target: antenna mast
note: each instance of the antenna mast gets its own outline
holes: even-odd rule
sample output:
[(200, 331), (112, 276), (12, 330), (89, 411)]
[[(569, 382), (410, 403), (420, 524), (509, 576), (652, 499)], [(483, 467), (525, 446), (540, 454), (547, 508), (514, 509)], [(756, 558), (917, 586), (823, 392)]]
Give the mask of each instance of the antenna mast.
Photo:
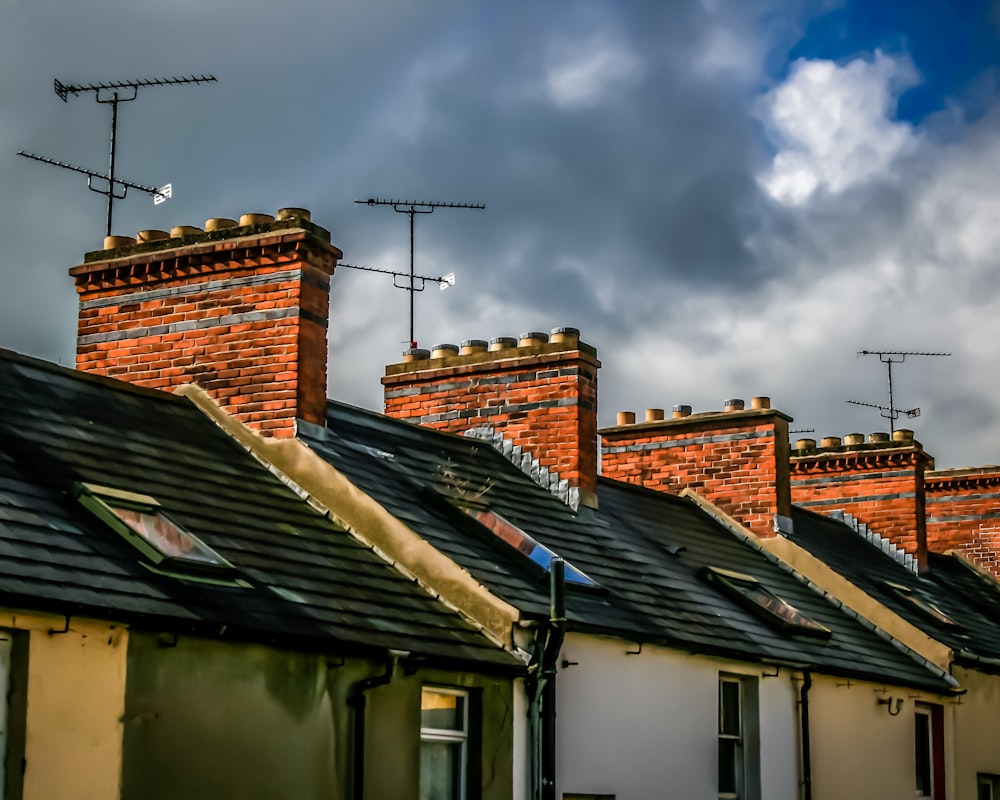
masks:
[[(416, 348), (417, 344), (414, 333), (414, 292), (423, 290), (423, 284), (420, 289), (416, 288), (416, 279), (425, 280), (414, 274), (414, 224), (415, 216), (419, 214), (429, 214), (438, 208), (466, 209), (485, 210), (485, 204), (438, 202), (408, 201), (376, 198), (372, 197), (365, 200), (355, 200), (356, 204), (372, 206), (391, 206), (395, 212), (408, 214), (409, 218), (410, 246), (410, 263), (409, 286), (397, 286), (397, 288), (405, 288), (409, 293), (409, 317), (410, 323), (409, 332), (410, 348)], [(442, 288), (454, 283), (453, 276), (451, 282), (447, 284), (442, 284)], [(394, 275), (398, 273), (388, 273)]]
[[(140, 88), (174, 85), (186, 85), (216, 82), (215, 76), (192, 75), (185, 77), (172, 77), (88, 84), (66, 84), (54, 79), (54, 92), (66, 103), (70, 95), (77, 96), (82, 93), (93, 92), (97, 103), (110, 105), (112, 112), (110, 142), (109, 168), (106, 176), (56, 161), (22, 152), (18, 154), (88, 175), (88, 188), (108, 197), (106, 234), (111, 236), (114, 200), (124, 198), (128, 188), (135, 188), (151, 193), (156, 203), (162, 202), (172, 194), (169, 187), (151, 191), (145, 187), (117, 179), (115, 173), (118, 103), (136, 100)], [(94, 177), (107, 179), (107, 189), (94, 188)], [(122, 187), (121, 195), (115, 192), (116, 185)]]
[(919, 407), (907, 410), (895, 408), (893, 398), (892, 365), (904, 362), (907, 356), (936, 357), (948, 357), (952, 353), (930, 352), (895, 351), (875, 351), (863, 350), (858, 352), (859, 356), (877, 355), (882, 363), (887, 364), (888, 382), (888, 405), (884, 406), (876, 404), (852, 400), (847, 400), (846, 403), (880, 409), (880, 416), (889, 419), (890, 433), (894, 433), (894, 422), (902, 413), (911, 418), (921, 415)]

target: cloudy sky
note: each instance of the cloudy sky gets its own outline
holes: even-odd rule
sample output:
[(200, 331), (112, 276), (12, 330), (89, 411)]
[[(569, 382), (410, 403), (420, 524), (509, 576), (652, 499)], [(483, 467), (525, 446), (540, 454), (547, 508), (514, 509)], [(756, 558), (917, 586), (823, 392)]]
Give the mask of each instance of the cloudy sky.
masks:
[[(665, 2), (489, 0), (288, 0), (284, 1), (0, 0), (0, 346), (72, 365), (76, 298), (66, 270), (103, 241), (106, 206), (79, 175), (16, 156), (22, 149), (96, 170), (106, 169), (111, 112), (88, 95), (59, 100), (52, 82), (79, 83), (205, 73), (219, 78), (215, 85), (148, 89), (120, 108), (117, 174), (142, 185), (172, 184), (174, 197), (160, 206), (135, 191), (116, 206), (114, 232), (121, 235), (290, 206), (308, 207), (352, 263), (405, 271), (409, 260), (407, 216), (353, 202), (373, 196), (486, 204), (486, 211), (441, 210), (416, 220), (416, 272), (430, 276), (455, 271), (458, 284), (444, 293), (432, 287), (416, 297), (416, 336), (422, 346), (574, 325), (602, 357), (600, 423), (613, 425), (616, 411), (690, 403), (696, 411), (718, 410), (726, 398), (767, 395), (811, 437), (889, 430), (877, 410), (849, 405), (847, 399), (886, 405), (886, 367), (862, 349), (949, 352), (950, 358), (910, 358), (894, 369), (895, 406), (923, 413), (895, 424), (913, 428), (941, 467), (1000, 462), (1000, 4), (986, 0), (672, 0)], [(340, 270), (333, 280), (330, 395), (369, 408), (381, 408), (381, 371), (408, 346), (407, 296), (383, 276)]]

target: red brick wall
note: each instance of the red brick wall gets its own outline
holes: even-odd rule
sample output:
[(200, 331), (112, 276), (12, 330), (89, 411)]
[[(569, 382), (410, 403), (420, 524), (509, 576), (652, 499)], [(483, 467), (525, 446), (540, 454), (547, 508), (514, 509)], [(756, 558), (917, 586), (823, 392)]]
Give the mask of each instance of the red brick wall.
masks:
[(788, 482), (788, 415), (766, 408), (705, 413), (675, 418), (623, 425), (601, 430), (601, 471), (606, 477), (673, 493), (689, 488), (706, 498), (761, 536), (774, 536), (777, 517), (790, 517)]
[(433, 351), (411, 351), (406, 362), (389, 366), (383, 379), (386, 415), (454, 433), (478, 428), (522, 449), (548, 476), (555, 491), (557, 481), (565, 481), (570, 502), (592, 505), (596, 502), (597, 462), (597, 375), (600, 364), (594, 348), (579, 341), (579, 331), (570, 328), (554, 330), (551, 343), (546, 334), (522, 335), (520, 340), (496, 339), (488, 350), (485, 342), (473, 340), (460, 348), (440, 346)]
[(935, 552), (958, 551), (995, 576), (1000, 577), (1000, 467), (992, 466), (979, 468), (930, 472), (925, 477), (928, 547)]
[(791, 497), (794, 504), (825, 514), (835, 510), (846, 511), (869, 526), (872, 530), (918, 558), (919, 563), (926, 564), (926, 545), (924, 496), (924, 472), (934, 462), (911, 437), (903, 440), (794, 450), (791, 459)]
[(329, 232), (308, 222), (308, 212), (292, 209), (279, 213), (279, 221), (260, 215), (242, 219), (248, 224), (206, 232), (190, 228), (174, 229), (172, 237), (137, 244), (115, 237), (115, 249), (88, 254), (87, 261), (69, 272), (75, 278), (80, 301), (77, 355), (77, 368), (155, 388), (170, 389), (192, 381), (205, 389), (233, 415), (265, 434), (282, 437), (294, 435), (296, 419), (323, 425), (325, 416), (329, 282), (340, 252), (329, 244)]

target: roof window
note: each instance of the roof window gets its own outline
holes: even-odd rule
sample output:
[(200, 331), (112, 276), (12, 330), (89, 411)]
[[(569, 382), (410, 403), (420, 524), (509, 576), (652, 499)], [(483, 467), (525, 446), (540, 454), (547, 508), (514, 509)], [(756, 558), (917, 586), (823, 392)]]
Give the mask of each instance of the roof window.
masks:
[(831, 637), (831, 631), (823, 625), (814, 621), (789, 603), (766, 588), (755, 577), (741, 573), (714, 567), (705, 567), (702, 571), (703, 577), (768, 622), (792, 634), (803, 634), (826, 638)]
[[(552, 560), (561, 556), (535, 540), (518, 527), (490, 509), (466, 505), (463, 510), (479, 522), (498, 538), (517, 550), (547, 571), (551, 570)], [(595, 587), (600, 585), (565, 559), (565, 581), (582, 586)]]
[(178, 570), (183, 573), (193, 570), (211, 573), (230, 572), (235, 569), (232, 564), (168, 516), (154, 497), (86, 483), (78, 483), (74, 492), (82, 504), (137, 549), (157, 568)]
[(921, 590), (892, 582), (886, 580), (885, 585), (899, 597), (906, 601), (927, 617), (932, 620), (951, 627), (960, 627), (957, 623), (934, 603), (932, 599)]

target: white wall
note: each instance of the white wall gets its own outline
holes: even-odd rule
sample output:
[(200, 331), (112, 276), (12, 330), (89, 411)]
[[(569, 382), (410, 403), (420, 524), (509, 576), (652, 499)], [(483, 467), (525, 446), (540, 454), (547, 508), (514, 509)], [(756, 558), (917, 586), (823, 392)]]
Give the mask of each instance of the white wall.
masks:
[(720, 672), (759, 677), (761, 752), (761, 796), (767, 800), (795, 800), (798, 796), (799, 745), (797, 736), (796, 685), (784, 668), (777, 677), (761, 677), (768, 669), (646, 646), (635, 656), (625, 652), (636, 647), (620, 640), (570, 635), (563, 648), (562, 659), (577, 663), (559, 671), (557, 686), (558, 716), (558, 755), (557, 798), (566, 792), (614, 794), (618, 800), (643, 800), (666, 797), (682, 800), (714, 800), (717, 796), (717, 729), (718, 679)]

